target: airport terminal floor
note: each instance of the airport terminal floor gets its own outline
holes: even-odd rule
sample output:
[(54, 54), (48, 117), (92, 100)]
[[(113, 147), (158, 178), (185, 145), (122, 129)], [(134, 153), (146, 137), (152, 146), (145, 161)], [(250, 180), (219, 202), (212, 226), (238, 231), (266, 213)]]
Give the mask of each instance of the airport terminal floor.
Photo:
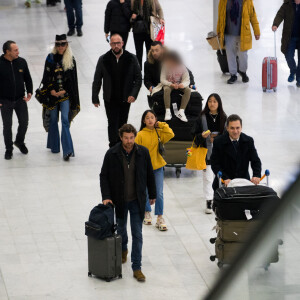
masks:
[[(107, 282), (87, 276), (87, 241), (84, 232), (84, 223), (88, 218), (90, 210), (101, 201), (99, 185), (99, 174), (104, 156), (108, 148), (107, 123), (102, 97), (100, 108), (95, 108), (91, 101), (92, 84), (95, 67), (99, 56), (110, 50), (103, 33), (104, 12), (107, 0), (83, 0), (83, 37), (70, 36), (72, 50), (77, 61), (81, 111), (71, 126), (71, 130), (76, 156), (66, 163), (62, 158), (62, 154), (52, 154), (46, 147), (47, 136), (42, 123), (42, 107), (33, 97), (29, 103), (29, 126), (25, 141), (30, 153), (24, 157), (16, 148), (11, 162), (3, 159), (5, 150), (2, 134), (0, 141), (0, 300), (89, 299), (107, 299), (111, 300), (128, 299), (204, 299), (220, 272), (215, 262), (211, 262), (209, 258), (214, 252), (214, 246), (208, 240), (215, 235), (212, 230), (215, 224), (215, 217), (204, 213), (206, 203), (202, 193), (202, 172), (183, 170), (180, 178), (176, 178), (174, 169), (166, 167), (164, 184), (165, 206), (165, 218), (169, 231), (161, 232), (153, 226), (144, 226), (143, 268), (147, 281), (142, 284), (133, 279), (130, 263), (123, 265), (123, 279)], [(213, 1), (203, 0), (160, 0), (164, 10), (166, 25), (166, 45), (177, 50), (181, 53), (188, 68), (194, 73), (196, 85), (204, 100), (213, 92), (220, 94), (226, 114), (238, 113), (243, 119), (243, 132), (253, 137), (264, 169), (269, 169), (271, 186), (281, 195), (294, 177), (299, 163), (300, 134), (300, 89), (293, 83), (286, 82), (289, 72), (284, 56), (280, 51), (281, 26), (276, 35), (278, 63), (278, 89), (276, 93), (272, 92), (262, 93), (261, 72), (263, 57), (274, 55), (274, 42), (271, 28), (273, 19), (282, 1), (254, 1), (261, 30), (261, 39), (253, 42), (253, 48), (249, 53), (249, 83), (243, 84), (240, 79), (233, 85), (226, 84), (227, 77), (220, 70), (216, 55), (206, 41), (207, 33), (213, 30)], [(27, 60), (36, 90), (41, 80), (46, 56), (53, 47), (56, 34), (66, 33), (68, 29), (63, 3), (52, 7), (32, 2), (32, 7), (27, 10), (21, 0), (0, 0), (0, 44), (10, 39), (16, 41), (20, 49), (20, 56)], [(142, 86), (138, 99), (131, 108), (128, 122), (139, 128), (141, 114), (148, 108), (146, 87)], [(135, 54), (133, 38), (130, 32), (127, 50)], [(17, 121), (14, 115), (13, 133), (17, 128)], [(273, 280), (270, 271), (266, 280)], [(0, 127), (2, 133), (2, 121)]]

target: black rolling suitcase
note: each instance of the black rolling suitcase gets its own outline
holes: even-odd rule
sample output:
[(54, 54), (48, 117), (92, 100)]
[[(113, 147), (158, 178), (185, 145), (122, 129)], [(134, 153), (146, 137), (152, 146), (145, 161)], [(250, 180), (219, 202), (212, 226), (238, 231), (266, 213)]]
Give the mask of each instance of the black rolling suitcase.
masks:
[(217, 50), (217, 59), (219, 63), (221, 70), (224, 74), (229, 72), (228, 62), (227, 59), (226, 50), (222, 50), (222, 53), (221, 50)]
[(89, 216), (89, 221), (85, 223), (85, 234), (87, 235), (88, 243), (88, 276), (96, 275), (95, 276), (108, 281), (117, 277), (122, 278), (122, 240), (121, 236), (115, 234), (116, 227), (114, 213), (114, 206), (99, 204), (98, 206), (94, 207)]
[(218, 219), (223, 220), (247, 220), (249, 217), (254, 219), (258, 219), (263, 217), (265, 212), (269, 209), (272, 208), (272, 204), (276, 204), (280, 200), (276, 192), (271, 188), (266, 186), (256, 185), (258, 186), (252, 185), (254, 186), (232, 187), (228, 188), (222, 187), (216, 190), (214, 194), (213, 209)]

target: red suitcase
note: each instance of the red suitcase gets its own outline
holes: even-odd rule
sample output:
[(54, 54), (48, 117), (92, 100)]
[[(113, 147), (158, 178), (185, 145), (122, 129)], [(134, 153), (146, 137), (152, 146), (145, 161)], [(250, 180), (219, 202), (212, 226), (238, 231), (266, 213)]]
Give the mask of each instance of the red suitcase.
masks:
[(266, 57), (263, 59), (262, 70), (262, 86), (264, 93), (268, 90), (272, 90), (272, 88), (275, 93), (277, 89), (277, 71), (278, 73), (277, 66), (276, 47), (276, 39), (275, 32), (274, 32), (275, 52), (275, 57)]

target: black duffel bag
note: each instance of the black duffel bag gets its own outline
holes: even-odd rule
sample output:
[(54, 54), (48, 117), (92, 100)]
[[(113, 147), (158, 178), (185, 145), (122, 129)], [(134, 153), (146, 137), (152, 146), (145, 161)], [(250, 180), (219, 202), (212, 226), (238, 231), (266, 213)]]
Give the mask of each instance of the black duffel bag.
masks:
[(114, 223), (114, 209), (112, 205), (108, 205), (100, 204), (96, 206), (95, 206), (90, 213), (89, 220), (90, 221), (85, 222), (85, 235), (92, 237), (99, 240), (102, 240), (113, 235), (116, 230), (116, 226)]
[(223, 187), (216, 190), (214, 194), (213, 205), (213, 209), (217, 217), (221, 220), (247, 220), (246, 214), (254, 219), (259, 219), (263, 218), (265, 212), (272, 208), (272, 205), (275, 205), (280, 200), (276, 192), (272, 189), (266, 186), (256, 185), (258, 186), (252, 185), (254, 186), (232, 187)]

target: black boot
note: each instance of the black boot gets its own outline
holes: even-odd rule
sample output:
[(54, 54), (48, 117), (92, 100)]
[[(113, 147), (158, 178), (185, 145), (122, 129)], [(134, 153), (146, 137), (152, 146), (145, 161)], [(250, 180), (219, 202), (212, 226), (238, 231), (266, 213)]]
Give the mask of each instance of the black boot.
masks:
[(249, 82), (249, 78), (245, 72), (239, 72), (239, 74), (240, 74), (242, 78), (242, 82), (246, 83)]
[(84, 34), (83, 33), (81, 29), (77, 29), (77, 36), (80, 37)]
[(71, 36), (75, 34), (75, 29), (69, 29), (69, 32), (68, 30), (67, 36)]
[(5, 158), (7, 160), (11, 160), (13, 155), (13, 151), (11, 150), (6, 150), (5, 155), (4, 159)]
[(237, 76), (235, 75), (231, 75), (230, 79), (226, 82), (229, 84), (235, 84), (233, 83), (237, 81)]
[(22, 144), (20, 144), (16, 142), (14, 142), (14, 144), (18, 149), (19, 147), (20, 152), (24, 154), (28, 154), (28, 150), (24, 143)]

